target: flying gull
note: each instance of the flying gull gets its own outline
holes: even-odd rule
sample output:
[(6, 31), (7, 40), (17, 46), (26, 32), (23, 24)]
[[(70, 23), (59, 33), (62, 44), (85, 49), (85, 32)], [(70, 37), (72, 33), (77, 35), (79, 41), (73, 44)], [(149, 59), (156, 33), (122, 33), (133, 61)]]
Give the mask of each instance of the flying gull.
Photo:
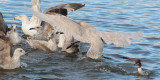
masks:
[[(141, 32), (133, 33), (122, 33), (120, 32), (112, 33), (99, 31), (97, 30), (89, 24), (88, 24), (84, 22), (80, 22), (80, 23), (68, 17), (61, 15), (57, 14), (53, 15), (50, 15), (34, 11), (35, 10), (30, 9), (34, 15), (35, 15), (40, 19), (47, 22), (53, 26), (57, 31), (64, 32), (65, 35), (71, 36), (75, 39), (82, 42), (88, 43), (90, 44), (90, 48), (87, 53), (87, 56), (93, 59), (97, 59), (101, 58), (104, 46), (104, 41), (106, 44), (110, 44), (112, 43), (116, 45), (117, 46), (122, 46), (130, 45), (131, 43), (130, 38), (138, 40), (139, 39), (142, 37), (142, 33)], [(122, 36), (117, 38), (116, 38), (117, 36)], [(107, 34), (109, 33), (109, 35)], [(121, 34), (118, 34), (119, 33)]]

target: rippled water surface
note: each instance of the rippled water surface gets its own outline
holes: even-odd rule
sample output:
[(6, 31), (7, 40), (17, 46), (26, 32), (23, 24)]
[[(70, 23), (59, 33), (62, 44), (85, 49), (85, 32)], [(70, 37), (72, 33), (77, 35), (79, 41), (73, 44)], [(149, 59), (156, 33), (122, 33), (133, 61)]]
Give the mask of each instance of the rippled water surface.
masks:
[[(59, 51), (53, 52), (46, 52), (35, 50), (30, 49), (25, 42), (20, 46), (14, 46), (17, 47), (21, 47), (25, 49), (29, 54), (28, 56), (23, 56), (21, 60), (22, 62), (27, 64), (29, 66), (20, 68), (13, 70), (0, 70), (0, 80), (59, 80), (116, 80), (144, 80), (148, 79), (153, 80), (160, 80), (160, 53), (159, 55), (160, 49), (160, 8), (160, 0), (83, 0), (79, 1), (75, 0), (41, 0), (41, 7), (43, 11), (48, 8), (59, 4), (70, 3), (77, 3), (77, 2), (86, 4), (86, 6), (81, 9), (69, 14), (69, 18), (70, 17), (78, 21), (84, 21), (93, 25), (97, 29), (101, 31), (110, 31), (108, 32), (114, 31), (129, 32), (144, 31), (144, 37), (139, 41), (133, 41), (132, 45), (123, 48), (119, 47), (115, 47), (112, 45), (105, 45), (103, 54), (103, 58), (99, 60), (93, 60), (87, 58), (81, 53), (74, 55), (67, 55)], [(19, 28), (21, 26), (21, 22), (17, 20), (13, 20), (13, 18), (19, 15), (26, 15), (30, 17), (32, 15), (28, 9), (24, 6), (31, 7), (30, 0), (0, 0), (0, 10), (3, 14), (5, 20), (10, 28), (11, 23), (17, 23)], [(142, 76), (138, 75), (136, 65), (134, 65), (134, 60), (141, 59), (142, 61), (142, 68), (149, 73), (147, 76)], [(23, 35), (22, 31), (19, 30), (20, 34)]]

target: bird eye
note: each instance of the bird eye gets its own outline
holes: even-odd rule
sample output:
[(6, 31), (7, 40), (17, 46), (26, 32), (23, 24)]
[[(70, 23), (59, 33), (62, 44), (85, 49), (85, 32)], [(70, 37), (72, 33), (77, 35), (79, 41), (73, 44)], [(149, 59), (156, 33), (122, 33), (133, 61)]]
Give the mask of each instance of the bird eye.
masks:
[(20, 52), (23, 52), (21, 49)]
[(37, 27), (38, 30), (40, 27)]

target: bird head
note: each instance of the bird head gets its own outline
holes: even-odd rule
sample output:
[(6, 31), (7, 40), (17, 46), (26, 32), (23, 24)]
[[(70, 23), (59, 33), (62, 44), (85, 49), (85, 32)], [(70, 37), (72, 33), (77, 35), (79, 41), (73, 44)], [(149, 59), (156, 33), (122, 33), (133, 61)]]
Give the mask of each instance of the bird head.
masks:
[(18, 48), (14, 51), (14, 53), (9, 55), (12, 57), (19, 57), (23, 55), (27, 55), (27, 54), (22, 48)]
[(14, 17), (14, 19), (17, 19), (23, 22), (24, 21), (28, 20), (28, 17), (25, 15), (21, 15), (17, 17)]
[(141, 68), (142, 64), (141, 65), (141, 60), (139, 59), (138, 58), (135, 62), (135, 66), (136, 64), (138, 68)]

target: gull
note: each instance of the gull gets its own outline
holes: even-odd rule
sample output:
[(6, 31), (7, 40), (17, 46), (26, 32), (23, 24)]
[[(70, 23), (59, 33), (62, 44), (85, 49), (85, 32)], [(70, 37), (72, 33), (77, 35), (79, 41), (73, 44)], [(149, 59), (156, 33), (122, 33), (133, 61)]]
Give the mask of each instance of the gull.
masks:
[(11, 26), (11, 30), (7, 32), (7, 37), (9, 37), (9, 39), (10, 39), (12, 44), (15, 45), (19, 44), (21, 41), (21, 37), (20, 37), (18, 32), (17, 31), (17, 25), (16, 24), (12, 24)]
[[(130, 45), (130, 38), (134, 39), (139, 40), (142, 36), (141, 32), (131, 33), (122, 33), (118, 32), (114, 33), (110, 32), (104, 32), (96, 30), (93, 26), (84, 22), (78, 22), (68, 17), (61, 15), (57, 14), (53, 15), (50, 15), (34, 11), (35, 10), (30, 9), (30, 11), (40, 19), (47, 22), (51, 25), (58, 31), (62, 32), (67, 35), (72, 37), (77, 40), (85, 43), (89, 43), (90, 44), (90, 48), (87, 53), (87, 57), (89, 57), (93, 59), (98, 59), (102, 57), (102, 54), (104, 46), (104, 41), (107, 44), (111, 44), (111, 43), (116, 45), (117, 46), (122, 46)], [(117, 36), (122, 36), (117, 38), (116, 38)]]
[(5, 32), (4, 34), (1, 30), (0, 33), (0, 46), (1, 44), (0, 49), (0, 68), (7, 69), (13, 69), (17, 68), (21, 66), (20, 61), (20, 56), (24, 55), (25, 54), (26, 54), (24, 50), (21, 48), (19, 48), (15, 49), (14, 53), (11, 53), (12, 44), (11, 43), (8, 37), (6, 37)]
[(3, 18), (3, 16), (1, 12), (0, 13), (0, 30), (3, 31), (6, 35), (8, 28), (8, 27)]
[(29, 37), (28, 36), (26, 40), (27, 42), (32, 48), (37, 49), (44, 51), (56, 51), (57, 49), (57, 47), (55, 39), (52, 37), (55, 35), (51, 34), (48, 41), (40, 40), (36, 40)]
[[(22, 31), (23, 31), (25, 35), (33, 36), (38, 33), (36, 32), (38, 31), (33, 30), (29, 30), (30, 28), (34, 28), (35, 27), (40, 26), (41, 22), (41, 20), (40, 20), (34, 15), (33, 14), (30, 20), (29, 19), (26, 15), (20, 15), (20, 16), (13, 18), (16, 19), (17, 19), (21, 21), (22, 23)], [(32, 0), (31, 4), (32, 2), (32, 7), (31, 8), (36, 11), (41, 12), (40, 7), (40, 0)]]

